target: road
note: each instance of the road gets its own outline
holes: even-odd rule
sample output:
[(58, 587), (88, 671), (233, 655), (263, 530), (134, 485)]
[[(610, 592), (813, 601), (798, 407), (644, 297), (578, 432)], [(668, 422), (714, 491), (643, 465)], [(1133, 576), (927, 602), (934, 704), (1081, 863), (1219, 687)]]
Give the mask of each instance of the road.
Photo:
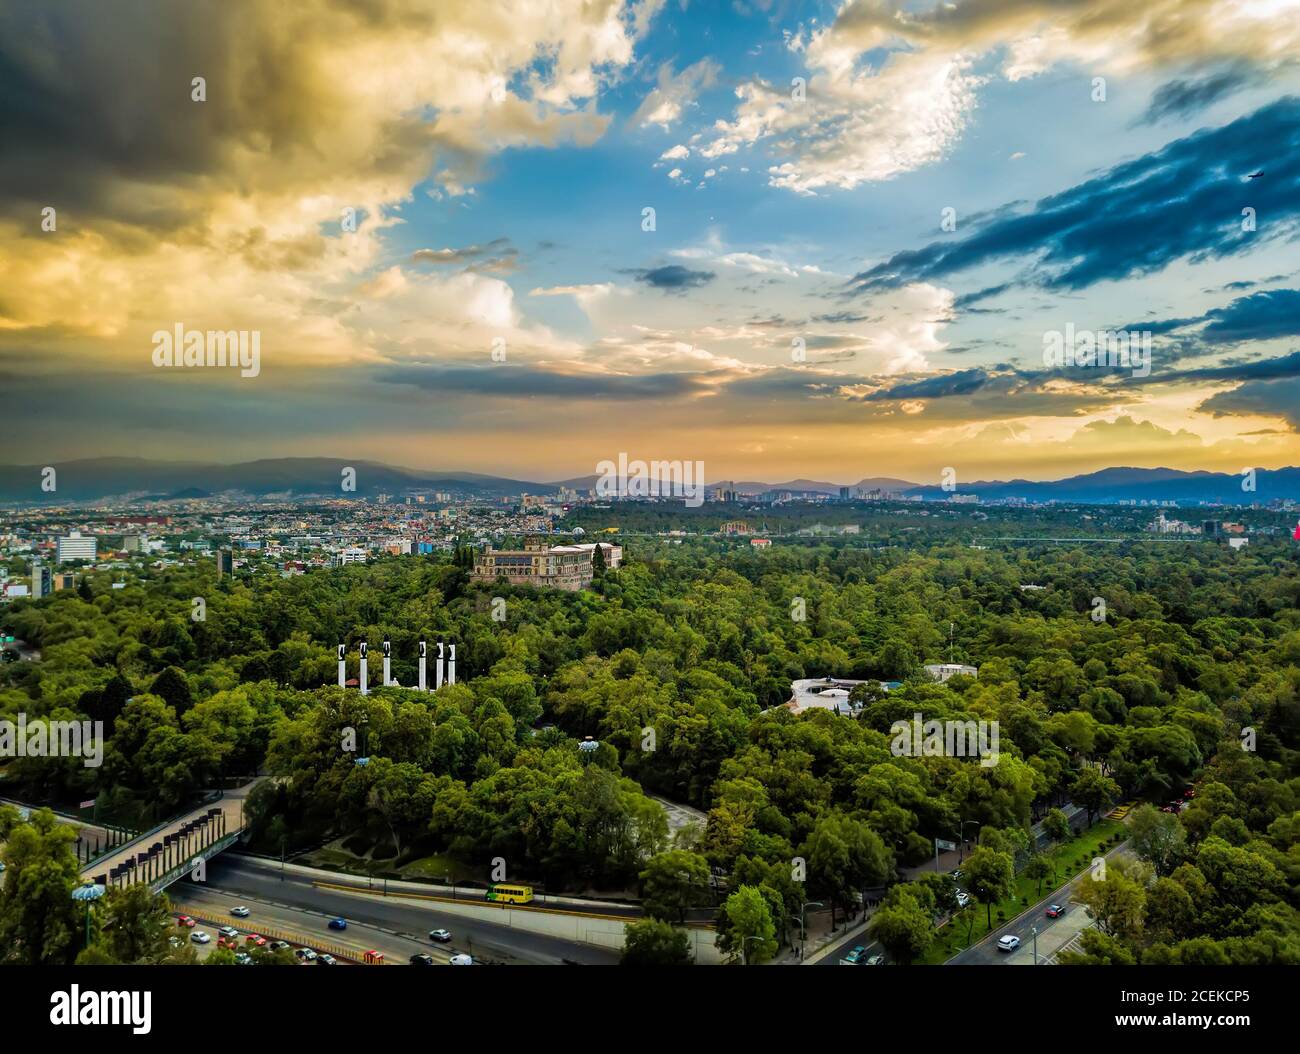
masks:
[[(809, 965), (837, 965), (846, 952), (858, 945), (866, 946), (868, 955), (885, 952), (879, 944), (869, 941), (859, 924), (831, 945), (829, 953), (823, 955), (820, 949), (816, 954), (823, 956)], [(1086, 812), (1080, 807), (1068, 802), (1061, 807), (1076, 834), (1086, 827)], [(942, 853), (939, 858), (940, 872), (948, 872), (959, 867), (964, 852), (954, 850)], [(935, 870), (934, 860), (923, 865), (900, 869), (904, 879), (910, 880)], [(1036, 845), (1041, 849), (1046, 848), (1051, 840), (1043, 830), (1043, 820), (1031, 826)]]
[[(1038, 950), (1040, 958), (1046, 958), (1079, 932), (1087, 917), (1083, 906), (1072, 902), (1073, 894), (1089, 871), (1085, 870), (1064, 886), (1038, 901), (1010, 923), (996, 928), (983, 940), (948, 960), (946, 965), (987, 965), (1032, 964), (1033, 927), (1038, 929)], [(1005, 934), (1013, 934), (1021, 938), (1021, 948), (1013, 953), (1000, 952), (995, 943)], [(1066, 914), (1056, 920), (1045, 917), (1046, 908), (1054, 902), (1066, 907)], [(1131, 855), (1125, 841), (1105, 855), (1108, 860), (1118, 855)]]
[[(446, 944), (434, 943), (425, 936), (424, 940), (395, 936), (386, 930), (351, 921), (345, 931), (331, 931), (326, 924), (331, 916), (283, 906), (269, 901), (193, 883), (177, 884), (169, 891), (179, 908), (199, 920), (196, 930), (207, 932), (212, 938), (211, 944), (195, 946), (202, 959), (214, 948), (218, 929), (223, 926), (233, 926), (243, 936), (250, 933), (283, 935), (297, 946), (301, 944), (320, 951), (327, 946), (342, 946), (351, 950), (358, 960), (367, 949), (381, 952), (389, 963), (405, 965), (414, 953), (427, 953), (444, 966), (452, 954), (468, 950), (463, 941)], [(251, 913), (247, 919), (235, 918), (229, 911), (237, 905), (248, 907)]]
[[(328, 933), (323, 923), (330, 917), (341, 916), (354, 923), (387, 933), (386, 940), (417, 941), (425, 952), (429, 950), (428, 930), (445, 927), (455, 935), (454, 947), (472, 954), (475, 959), (518, 964), (616, 964), (618, 952), (439, 911), (437, 903), (316, 888), (313, 877), (287, 870), (281, 878), (277, 863), (225, 853), (208, 863), (206, 889), (240, 898), (236, 904), (255, 900), (293, 912), (294, 926), (283, 927), (296, 933), (298, 926), (312, 924), (311, 932)], [(197, 886), (187, 878), (168, 891), (175, 900), (188, 903)]]

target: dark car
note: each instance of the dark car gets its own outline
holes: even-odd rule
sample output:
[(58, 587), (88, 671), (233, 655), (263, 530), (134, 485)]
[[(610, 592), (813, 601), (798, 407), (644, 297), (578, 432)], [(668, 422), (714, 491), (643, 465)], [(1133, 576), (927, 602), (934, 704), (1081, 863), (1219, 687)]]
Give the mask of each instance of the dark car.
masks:
[(345, 930), (347, 926), (346, 920), (340, 917), (337, 917), (330, 920), (327, 927), (334, 930)]
[(410, 965), (422, 965), (429, 966), (436, 965), (433, 957), (425, 953), (417, 953), (410, 956)]

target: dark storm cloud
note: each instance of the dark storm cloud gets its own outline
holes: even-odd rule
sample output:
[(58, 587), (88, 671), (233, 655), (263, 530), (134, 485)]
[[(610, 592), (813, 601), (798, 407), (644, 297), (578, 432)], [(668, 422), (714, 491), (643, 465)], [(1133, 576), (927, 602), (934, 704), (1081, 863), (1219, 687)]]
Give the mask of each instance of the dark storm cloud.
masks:
[(1150, 331), (1154, 334), (1166, 333), (1206, 324), (1192, 340), (1202, 345), (1213, 346), (1300, 336), (1300, 289), (1278, 289), (1259, 292), (1234, 299), (1226, 306), (1213, 309), (1200, 316), (1146, 322), (1126, 328)]
[(1200, 78), (1191, 78), (1174, 80), (1160, 86), (1154, 93), (1146, 111), (1137, 124), (1152, 124), (1170, 117), (1183, 118), (1188, 117), (1250, 84), (1254, 77), (1243, 65), (1219, 71)]
[(451, 366), (431, 364), (410, 364), (379, 369), (373, 379), (384, 383), (411, 386), (440, 393), (514, 399), (534, 397), (552, 399), (592, 398), (623, 400), (649, 400), (687, 396), (709, 390), (708, 375), (695, 373), (668, 373), (637, 375), (590, 373), (566, 373), (524, 365), (500, 364), (488, 366)]
[(891, 388), (878, 391), (869, 397), (870, 401), (939, 398), (955, 395), (969, 395), (983, 387), (991, 377), (984, 369), (974, 368), (925, 378), (917, 381), (895, 385)]
[[(867, 292), (919, 281), (945, 281), (960, 271), (997, 262), (1030, 259), (1031, 267), (1016, 284), (1033, 284), (1057, 293), (1159, 271), (1175, 260), (1198, 261), (1246, 252), (1264, 240), (1293, 234), (1300, 221), (1300, 100), (1289, 96), (1224, 126), (1198, 132), (1133, 161), (1126, 162), (1064, 192), (1040, 200), (1028, 211), (987, 221), (961, 242), (943, 241), (900, 253), (849, 280), (851, 291)], [(1241, 230), (1242, 209), (1249, 207), (1269, 220), (1253, 233)], [(1245, 175), (1266, 168), (1263, 178), (1246, 182)]]
[(658, 289), (670, 292), (683, 292), (689, 289), (701, 287), (716, 278), (715, 272), (691, 270), (680, 265), (667, 265), (633, 272), (637, 280)]

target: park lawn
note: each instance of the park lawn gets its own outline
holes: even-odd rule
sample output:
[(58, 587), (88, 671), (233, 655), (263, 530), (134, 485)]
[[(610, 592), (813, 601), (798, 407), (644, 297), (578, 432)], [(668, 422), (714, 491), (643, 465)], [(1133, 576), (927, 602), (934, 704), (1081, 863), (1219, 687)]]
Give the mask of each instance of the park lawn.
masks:
[[(937, 965), (1002, 927), (1046, 894), (1069, 881), (1087, 868), (1095, 856), (1104, 855), (1100, 845), (1124, 829), (1124, 824), (1106, 818), (1102, 820), (1075, 838), (1044, 851), (1055, 868), (1055, 877), (1044, 878), (1040, 895), (1038, 881), (1022, 875), (1017, 876), (1013, 895), (992, 905), (992, 932), (986, 923), (987, 911), (983, 904), (975, 902), (936, 932), (934, 940), (924, 954), (916, 960), (917, 964)], [(968, 942), (966, 935), (969, 922), (965, 912), (974, 912), (975, 918)]]

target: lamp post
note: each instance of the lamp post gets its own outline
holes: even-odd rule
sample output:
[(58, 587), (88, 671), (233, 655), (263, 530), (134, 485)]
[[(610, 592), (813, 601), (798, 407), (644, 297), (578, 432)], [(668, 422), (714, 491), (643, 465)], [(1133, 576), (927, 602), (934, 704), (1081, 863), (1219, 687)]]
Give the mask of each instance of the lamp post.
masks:
[(966, 824), (975, 824), (978, 828), (978, 821), (972, 820), (962, 820), (959, 832), (959, 863), (964, 861), (964, 844), (965, 842), (964, 831)]
[(84, 902), (85, 906), (85, 946), (88, 947), (90, 940), (90, 909), (93, 902), (104, 896), (106, 891), (104, 887), (95, 882), (87, 881), (72, 891), (73, 901)]
[(800, 955), (799, 956), (801, 962), (804, 957), (806, 941), (806, 928), (805, 915), (807, 906), (815, 906), (819, 907), (824, 906), (823, 902), (811, 902), (803, 901), (800, 906), (798, 919), (801, 931)]
[(757, 935), (742, 937), (742, 965), (748, 965), (747, 958), (747, 944), (751, 941), (759, 941), (763, 939), (761, 936)]
[(1036, 926), (1031, 927), (1031, 933), (1033, 944), (1033, 965), (1038, 965), (1037, 946), (1037, 936), (1038, 930)]

